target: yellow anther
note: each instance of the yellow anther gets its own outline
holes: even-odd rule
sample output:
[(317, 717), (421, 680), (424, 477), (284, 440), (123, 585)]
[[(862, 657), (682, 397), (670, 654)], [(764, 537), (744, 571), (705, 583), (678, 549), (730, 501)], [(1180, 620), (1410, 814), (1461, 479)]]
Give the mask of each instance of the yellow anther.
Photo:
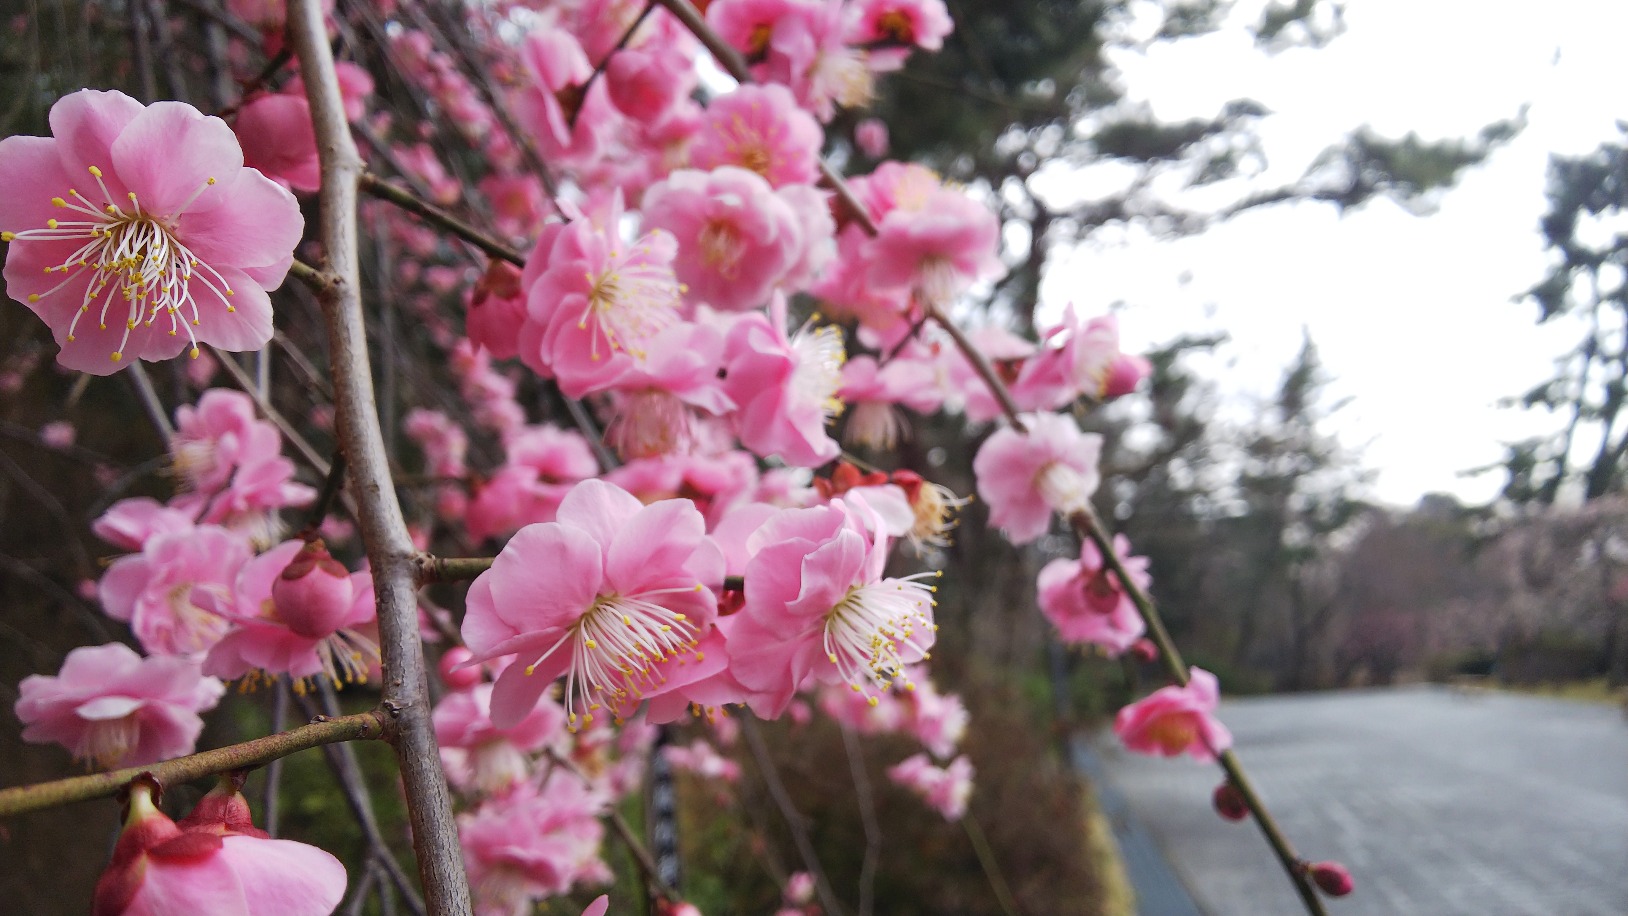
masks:
[(66, 207), (66, 201), (60, 197), (53, 197), (51, 200), (51, 204), (55, 207), (60, 208)]
[(40, 298), (40, 294), (29, 294), (26, 300), (30, 303), (38, 302)]
[(103, 175), (102, 171), (95, 165), (88, 166), (89, 173), (100, 179)]
[(597, 649), (597, 642), (591, 639), (588, 639), (584, 641), (585, 647), (589, 649)]
[(15, 233), (8, 231), (4, 232), (0, 232), (0, 241), (9, 242), (13, 241), (16, 237)]
[(110, 356), (111, 361), (118, 362), (122, 360), (122, 353), (115, 351)]
[(868, 705), (872, 707), (878, 706), (879, 702), (878, 697), (872, 696), (867, 698)]

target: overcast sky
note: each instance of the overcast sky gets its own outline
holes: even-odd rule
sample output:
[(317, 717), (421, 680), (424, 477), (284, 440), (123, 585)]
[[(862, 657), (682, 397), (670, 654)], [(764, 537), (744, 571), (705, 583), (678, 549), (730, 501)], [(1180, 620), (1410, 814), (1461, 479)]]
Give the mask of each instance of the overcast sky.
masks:
[[(1336, 432), (1378, 472), (1374, 496), (1409, 506), (1424, 492), (1447, 491), (1473, 503), (1493, 497), (1503, 479), (1496, 473), (1466, 480), (1458, 472), (1500, 460), (1500, 442), (1552, 428), (1551, 421), (1494, 406), (1541, 380), (1576, 336), (1571, 328), (1537, 328), (1534, 305), (1511, 301), (1541, 278), (1546, 262), (1538, 230), (1548, 154), (1582, 154), (1617, 136), (1614, 120), (1628, 117), (1628, 65), (1620, 52), (1628, 32), (1628, 1), (1574, 0), (1532, 6), (1455, 0), (1350, 0), (1346, 33), (1325, 47), (1264, 55), (1240, 26), (1121, 60), (1126, 87), (1161, 119), (1213, 117), (1229, 98), (1252, 97), (1274, 112), (1260, 125), (1274, 176), (1291, 181), (1320, 151), (1362, 123), (1391, 138), (1415, 130), (1427, 139), (1466, 136), (1529, 105), (1527, 130), (1440, 198), (1436, 213), (1417, 217), (1384, 200), (1341, 216), (1327, 205), (1284, 206), (1251, 212), (1199, 237), (1168, 243), (1134, 235), (1096, 241), (1051, 275), (1044, 297), (1053, 308), (1072, 298), (1088, 315), (1122, 302), (1121, 324), (1127, 348), (1145, 348), (1191, 331), (1225, 330), (1234, 342), (1212, 368), (1234, 411), (1243, 412), (1270, 394), (1308, 327), (1328, 369), (1337, 379), (1332, 394), (1352, 400), (1337, 416)], [(1242, 3), (1238, 15), (1251, 15), (1257, 4)]]

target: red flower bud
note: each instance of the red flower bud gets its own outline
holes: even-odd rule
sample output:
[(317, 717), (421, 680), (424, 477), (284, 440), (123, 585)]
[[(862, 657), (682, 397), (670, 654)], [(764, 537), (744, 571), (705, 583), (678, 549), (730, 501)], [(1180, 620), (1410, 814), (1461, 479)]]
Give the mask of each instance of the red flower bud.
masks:
[(1243, 795), (1229, 780), (1217, 786), (1211, 798), (1216, 811), (1222, 817), (1230, 821), (1240, 821), (1248, 817), (1249, 811)]
[(1354, 882), (1348, 870), (1338, 862), (1327, 861), (1310, 864), (1307, 869), (1312, 880), (1324, 893), (1334, 897), (1340, 897), (1350, 894), (1354, 887)]
[(1131, 654), (1138, 660), (1145, 663), (1151, 663), (1157, 660), (1159, 656), (1159, 651), (1156, 645), (1150, 640), (1144, 637), (1136, 640), (1130, 647)]

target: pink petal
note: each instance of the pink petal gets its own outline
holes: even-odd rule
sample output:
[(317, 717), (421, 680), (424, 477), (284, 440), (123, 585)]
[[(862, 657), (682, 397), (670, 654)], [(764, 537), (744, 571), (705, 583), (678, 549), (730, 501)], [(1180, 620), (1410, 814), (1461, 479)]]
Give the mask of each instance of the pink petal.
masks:
[(202, 317), (199, 325), (193, 329), (199, 340), (230, 352), (254, 351), (263, 348), (272, 338), (272, 309), (269, 297), (261, 286), (242, 271), (232, 267), (216, 265), (216, 269), (227, 282), (234, 295), (225, 300), (195, 279), (191, 289)]
[(603, 548), (608, 548), (620, 530), (644, 508), (638, 499), (619, 487), (598, 479), (590, 479), (577, 484), (562, 500), (556, 517), (559, 521), (585, 531)]
[[(582, 616), (598, 595), (602, 580), (601, 547), (581, 531), (554, 522), (527, 526), (514, 535), (482, 579), (489, 578), (493, 614), (519, 632), (568, 627)], [(470, 616), (482, 609), (471, 607)]]
[(217, 183), (203, 191), (187, 208), (203, 211), (227, 204), (222, 182), (233, 184), (244, 163), (241, 147), (231, 130), (221, 119), (205, 115), (186, 103), (161, 101), (149, 106), (128, 123), (111, 146), (112, 164), (125, 185), (136, 194), (143, 212), (165, 216), (179, 215), (184, 204), (213, 178)]
[(146, 705), (144, 700), (123, 696), (106, 696), (93, 699), (78, 706), (74, 712), (82, 718), (92, 720), (101, 720), (120, 719)]
[(571, 645), (563, 645), (528, 675), (526, 669), (530, 662), (521, 658), (505, 669), (495, 682), (491, 697), (491, 721), (497, 729), (512, 729), (527, 717), (535, 707), (544, 690), (551, 685), (569, 664)]
[(605, 571), (608, 588), (622, 594), (629, 594), (655, 579), (682, 576), (686, 560), (695, 552), (705, 533), (705, 522), (689, 499), (662, 500), (641, 509), (612, 536), (607, 553)]
[[(287, 190), (254, 170), (242, 170), (226, 190), (230, 205), (195, 212), (192, 208), (177, 221), (177, 233), (193, 252), (206, 262), (218, 268), (222, 264), (245, 268), (279, 264), (286, 273), (289, 256), (303, 234), (304, 220), (295, 197)], [(282, 278), (279, 273), (275, 278), (261, 278), (266, 289), (276, 289)]]
[(342, 900), (347, 882), (344, 866), (334, 856), (314, 846), (293, 841), (230, 835), (225, 838), (221, 857), (229, 861), (235, 870), (249, 904), (248, 916), (329, 916)]
[(73, 93), (58, 100), (52, 107), (49, 118), (52, 134), (58, 141), (58, 151), (64, 170), (78, 181), (91, 184), (92, 188), (81, 192), (96, 205), (100, 205), (99, 193), (86, 171), (88, 166), (95, 165), (103, 169), (111, 191), (117, 194), (122, 190), (116, 174), (111, 171), (114, 164), (110, 151), (113, 144), (127, 125), (145, 110), (140, 102), (118, 91), (87, 90)]

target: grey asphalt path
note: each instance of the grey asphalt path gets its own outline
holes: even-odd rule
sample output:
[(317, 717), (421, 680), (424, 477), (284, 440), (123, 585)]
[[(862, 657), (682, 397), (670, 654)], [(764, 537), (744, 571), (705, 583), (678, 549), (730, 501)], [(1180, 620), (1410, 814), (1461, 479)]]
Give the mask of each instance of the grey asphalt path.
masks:
[[(1628, 916), (1628, 719), (1614, 706), (1486, 692), (1464, 693), (1431, 686), (1224, 701), (1220, 717), (1235, 733), (1237, 753), (1292, 843), (1307, 859), (1338, 859), (1350, 868), (1358, 886), (1353, 896), (1328, 902), (1333, 916)], [(1305, 912), (1254, 824), (1225, 822), (1212, 812), (1209, 797), (1221, 774), (1215, 766), (1129, 754), (1106, 732), (1093, 742), (1106, 780), (1164, 853), (1202, 911), (1211, 916), (1291, 916)]]

